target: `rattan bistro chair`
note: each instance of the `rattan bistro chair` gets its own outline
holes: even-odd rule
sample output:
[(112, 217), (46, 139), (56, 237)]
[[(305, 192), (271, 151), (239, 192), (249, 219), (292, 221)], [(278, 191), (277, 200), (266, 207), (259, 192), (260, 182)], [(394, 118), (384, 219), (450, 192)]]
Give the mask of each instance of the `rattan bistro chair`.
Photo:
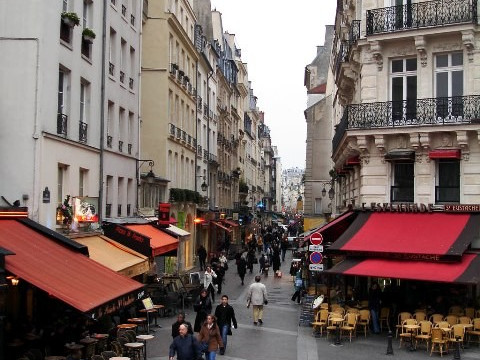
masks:
[[(444, 348), (446, 353), (447, 349), (448, 343), (444, 336), (444, 333), (442, 329), (433, 327), (431, 331), (431, 341), (432, 345), (431, 347), (430, 356), (431, 356), (433, 352), (439, 352), (442, 357), (443, 355)], [(437, 349), (439, 350), (435, 350), (435, 347), (439, 348)]]
[(360, 310), (359, 318), (357, 322), (357, 330), (358, 332), (358, 327), (363, 327), (364, 331), (364, 335), (366, 338), (367, 334), (367, 330), (369, 329), (370, 321), (370, 311), (368, 310)]
[(398, 336), (399, 330), (403, 329), (402, 328), (402, 325), (405, 320), (410, 319), (412, 318), (412, 314), (409, 312), (400, 312), (398, 315), (398, 320), (396, 326), (396, 339)]
[(320, 336), (323, 336), (323, 329), (326, 328), (328, 321), (328, 310), (324, 309), (322, 309), (316, 313), (315, 319), (311, 324), (313, 328), (314, 333), (316, 333), (320, 332)]
[(417, 325), (417, 321), (415, 319), (411, 318), (412, 319), (405, 319), (401, 325), (400, 339), (399, 348), (401, 347), (404, 340), (409, 341), (413, 341), (413, 340), (416, 336), (418, 334), (418, 330), (410, 330), (404, 325)]
[(444, 319), (444, 321), (448, 322), (450, 326), (452, 326), (456, 324), (458, 324), (459, 319), (460, 318), (456, 315), (450, 314), (452, 315), (447, 315)]
[(382, 333), (383, 329), (383, 324), (390, 332), (390, 308), (388, 307), (382, 307), (380, 310), (379, 320), (380, 330)]
[(468, 342), (470, 343), (472, 339), (473, 335), (477, 337), (477, 344), (480, 344), (480, 318), (476, 318), (474, 319), (473, 320), (473, 327), (472, 329), (468, 329), (466, 332), (468, 336)]
[(345, 319), (344, 323), (341, 327), (341, 332), (343, 333), (345, 332), (349, 334), (349, 341), (351, 342), (352, 338), (352, 334), (355, 334), (356, 332), (358, 314), (354, 313), (347, 313), (345, 317)]
[(432, 324), (431, 322), (427, 320), (423, 320), (418, 323), (420, 327), (419, 331), (415, 338), (416, 342), (416, 348), (418, 345), (419, 341), (421, 342), (425, 342), (426, 344), (426, 351), (428, 352), (429, 348), (429, 344), (431, 339), (431, 334)]

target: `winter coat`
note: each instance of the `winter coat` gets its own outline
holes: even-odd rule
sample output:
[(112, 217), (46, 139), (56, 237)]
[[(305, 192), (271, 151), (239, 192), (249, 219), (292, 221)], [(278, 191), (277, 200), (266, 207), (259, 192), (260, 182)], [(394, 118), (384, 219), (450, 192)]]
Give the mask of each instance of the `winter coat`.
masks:
[(211, 283), (213, 287), (213, 283), (214, 285), (213, 279), (217, 277), (216, 273), (215, 273), (212, 269), (210, 273), (206, 271), (205, 270), (204, 277), (204, 288), (208, 289), (208, 288)]
[(169, 356), (172, 357), (176, 354), (177, 356), (177, 360), (190, 360), (198, 358), (201, 356), (201, 350), (200, 345), (195, 337), (188, 333), (185, 337), (178, 336), (174, 338), (174, 339), (170, 346), (169, 352)]
[(211, 300), (209, 296), (203, 297), (199, 295), (193, 306), (194, 309), (197, 313), (194, 324), (194, 331), (196, 332), (200, 331), (201, 327), (205, 320), (208, 314), (210, 314), (212, 310), (212, 304)]
[(237, 267), (237, 271), (240, 276), (244, 275), (246, 274), (246, 270), (247, 264), (244, 258), (242, 257), (241, 257), (238, 262)]
[(217, 319), (217, 323), (220, 329), (221, 328), (225, 325), (228, 325), (228, 328), (230, 328), (233, 322), (234, 327), (237, 328), (237, 321), (236, 319), (234, 310), (232, 306), (228, 304), (224, 307), (223, 304), (219, 304), (216, 308), (215, 312), (215, 316)]
[(198, 336), (198, 341), (202, 343), (203, 342), (208, 342), (208, 352), (217, 351), (219, 347), (222, 348), (224, 347), (219, 329), (218, 325), (214, 322), (213, 325), (209, 330), (208, 326), (206, 321), (202, 326), (200, 332)]
[(193, 331), (192, 326), (189, 322), (185, 321), (180, 322), (176, 321), (173, 325), (172, 323), (172, 338), (179, 336), (179, 326), (183, 324), (184, 324), (187, 326), (188, 330), (188, 334), (193, 334)]
[(256, 283), (251, 284), (249, 288), (247, 298), (247, 302), (250, 302), (252, 306), (253, 305), (263, 305), (265, 301), (268, 301), (267, 294), (266, 286), (263, 284), (259, 282), (254, 282)]

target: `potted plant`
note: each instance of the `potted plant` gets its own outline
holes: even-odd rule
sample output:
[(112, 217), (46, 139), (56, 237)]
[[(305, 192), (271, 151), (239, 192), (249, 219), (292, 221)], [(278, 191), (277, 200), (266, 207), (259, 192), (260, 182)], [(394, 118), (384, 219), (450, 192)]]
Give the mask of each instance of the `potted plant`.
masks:
[(83, 33), (82, 31), (82, 36), (84, 40), (85, 41), (91, 43), (92, 43), (96, 36), (93, 30), (89, 28), (84, 28)]
[(72, 28), (80, 24), (80, 19), (76, 13), (74, 12), (64, 12), (61, 14), (61, 18), (64, 23), (68, 26)]

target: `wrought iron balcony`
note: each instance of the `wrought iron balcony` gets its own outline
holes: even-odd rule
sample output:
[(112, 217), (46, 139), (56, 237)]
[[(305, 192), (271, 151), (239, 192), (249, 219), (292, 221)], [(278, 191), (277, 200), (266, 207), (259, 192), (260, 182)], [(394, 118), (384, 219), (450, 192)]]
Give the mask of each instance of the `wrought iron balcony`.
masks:
[(130, 90), (133, 90), (134, 88), (134, 79), (130, 77), (129, 80), (129, 86)]
[(125, 79), (125, 73), (122, 71), (120, 71), (120, 75), (119, 78), (121, 83), (124, 83)]
[(192, 139), (191, 135), (187, 135), (187, 143), (188, 145), (192, 145)]
[(123, 152), (123, 141), (120, 140), (118, 143), (118, 150), (119, 152)]
[(130, 19), (130, 21), (131, 25), (134, 26), (135, 26), (135, 17), (132, 13)]
[(436, 126), (458, 124), (480, 123), (480, 95), (469, 95), (465, 96), (429, 98), (411, 100), (395, 101), (355, 104), (348, 105), (345, 109), (343, 117), (338, 125), (332, 141), (332, 147), (334, 153), (337, 148), (344, 134), (347, 129), (361, 129), (384, 128), (415, 126)]
[(127, 146), (128, 154), (130, 155), (132, 154), (132, 150), (133, 146), (130, 142)]
[(115, 65), (111, 62), (109, 64), (109, 75), (114, 76), (115, 69)]
[(435, 189), (435, 197), (436, 203), (459, 203), (460, 201), (460, 190), (459, 186), (436, 186)]
[(107, 136), (107, 146), (108, 148), (112, 148), (113, 138), (112, 136), (108, 135)]
[(88, 124), (84, 122), (79, 121), (79, 142), (86, 143), (87, 143), (87, 140)]
[(437, 0), (433, 1), (421, 2), (410, 4), (368, 10), (366, 18), (367, 20), (366, 32), (367, 36), (375, 34), (392, 32), (404, 30), (446, 25), (450, 24), (473, 23), (477, 23), (477, 0)]
[(186, 132), (182, 130), (182, 141), (185, 142), (186, 142), (187, 138), (187, 134)]
[(202, 155), (202, 150), (203, 152), (202, 148), (202, 147), (203, 146), (199, 145), (197, 147), (197, 156), (201, 157)]
[(182, 131), (181, 129), (177, 127), (176, 130), (176, 138), (180, 140), (182, 136)]
[(173, 136), (174, 138), (176, 129), (175, 125), (170, 123), (169, 126), (169, 132), (170, 136)]
[(204, 160), (208, 160), (208, 157), (209, 153), (207, 149), (204, 149), (204, 151), (203, 156)]
[(64, 114), (58, 113), (57, 116), (57, 134), (62, 135), (66, 137), (67, 135), (67, 130), (68, 116)]

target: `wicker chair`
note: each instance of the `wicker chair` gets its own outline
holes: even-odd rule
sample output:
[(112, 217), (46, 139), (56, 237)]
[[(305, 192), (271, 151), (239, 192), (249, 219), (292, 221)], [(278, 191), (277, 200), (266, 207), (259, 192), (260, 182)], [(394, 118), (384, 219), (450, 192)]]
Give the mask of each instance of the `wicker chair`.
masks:
[(450, 325), (451, 326), (458, 324), (459, 318), (457, 315), (450, 314), (452, 315), (447, 315), (444, 319), (444, 321), (448, 322)]
[[(447, 352), (448, 343), (444, 336), (444, 333), (442, 329), (433, 327), (431, 330), (431, 341), (432, 345), (431, 347), (430, 356), (431, 356), (433, 352), (439, 352), (442, 357), (443, 355), (443, 351), (445, 347), (445, 352)], [(439, 348), (437, 349), (439, 350), (435, 351), (435, 347)]]
[(358, 332), (358, 327), (363, 327), (364, 331), (364, 335), (366, 338), (367, 332), (368, 328), (369, 330), (370, 320), (370, 311), (368, 310), (360, 310), (358, 322), (357, 320), (357, 330)]
[(405, 320), (410, 319), (412, 318), (412, 314), (409, 312), (400, 312), (398, 315), (398, 320), (396, 326), (396, 339), (398, 336), (399, 330), (403, 329), (402, 328), (402, 325)]
[(389, 331), (390, 331), (390, 308), (386, 307), (382, 307), (380, 310), (379, 321), (380, 329), (381, 333), (383, 330), (383, 326), (384, 324)]
[(403, 321), (401, 325), (400, 340), (399, 348), (401, 347), (404, 340), (411, 341), (418, 335), (418, 330), (411, 330), (406, 327), (406, 325), (417, 325), (417, 321), (415, 319), (411, 318)]
[(426, 344), (426, 351), (428, 352), (429, 348), (429, 344), (431, 340), (431, 330), (433, 325), (430, 321), (426, 320), (424, 320), (417, 323), (420, 327), (419, 331), (415, 338), (416, 339), (416, 343), (415, 347), (417, 347), (419, 342), (420, 340), (420, 342), (424, 341)]
[(345, 317), (345, 319), (344, 323), (340, 328), (342, 333), (346, 332), (347, 333), (349, 334), (349, 341), (351, 342), (352, 338), (352, 334), (356, 334), (356, 328), (357, 324), (358, 314), (354, 313), (347, 313)]
[(326, 328), (328, 321), (328, 310), (324, 309), (322, 309), (316, 313), (315, 319), (312, 323), (314, 333), (316, 333), (320, 332), (320, 336), (323, 336), (323, 329)]
[(468, 335), (468, 343), (470, 343), (473, 336), (476, 336), (477, 338), (477, 344), (480, 344), (480, 318), (477, 318), (473, 319), (473, 328), (466, 331), (466, 332)]

